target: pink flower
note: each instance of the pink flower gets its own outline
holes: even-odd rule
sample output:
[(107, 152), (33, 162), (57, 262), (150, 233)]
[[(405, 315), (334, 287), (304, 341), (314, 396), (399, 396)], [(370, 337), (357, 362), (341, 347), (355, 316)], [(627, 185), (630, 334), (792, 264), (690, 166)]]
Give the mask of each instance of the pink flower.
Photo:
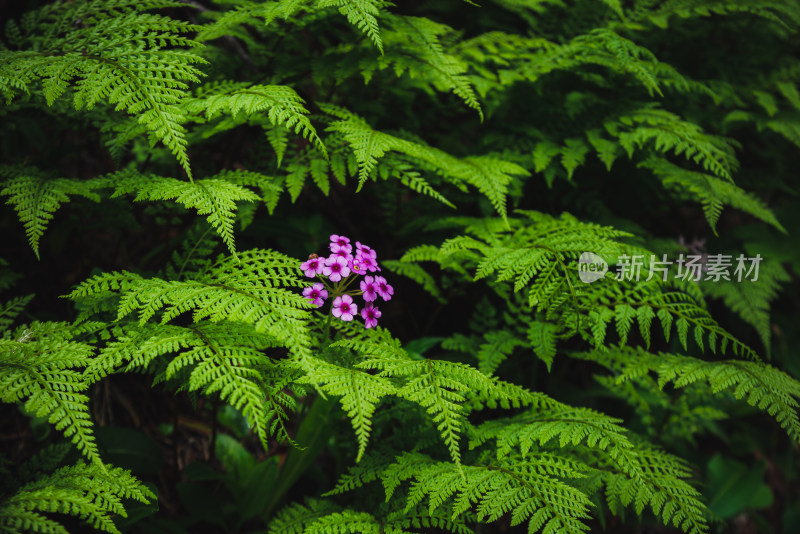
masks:
[(347, 259), (335, 254), (333, 254), (325, 260), (325, 264), (323, 268), (323, 275), (328, 277), (331, 281), (336, 282), (340, 281), (343, 277), (347, 277), (350, 273)]
[(377, 300), (377, 295), (376, 291), (377, 287), (372, 276), (365, 276), (363, 280), (360, 283), (360, 287), (363, 292), (363, 297), (365, 301), (369, 302)]
[(343, 250), (348, 254), (352, 252), (352, 246), (350, 243), (350, 239), (344, 236), (334, 234), (329, 237), (331, 242), (329, 246), (331, 252), (336, 253)]
[(377, 326), (377, 319), (381, 317), (381, 311), (371, 303), (369, 303), (362, 309), (361, 314), (365, 321), (365, 328), (372, 328)]
[(356, 258), (348, 263), (348, 265), (353, 273), (357, 275), (361, 275), (366, 273), (367, 269), (365, 265)]
[(385, 302), (391, 299), (394, 292), (393, 287), (387, 283), (386, 279), (380, 276), (376, 276), (374, 279), (376, 287), (376, 292), (382, 297)]
[(363, 245), (359, 242), (356, 242), (356, 246), (357, 254), (362, 254), (362, 255), (371, 257), (374, 261), (377, 258), (376, 253), (373, 249), (365, 245)]
[(303, 296), (310, 300), (316, 306), (322, 306), (324, 300), (328, 297), (328, 293), (323, 284), (321, 283), (315, 283), (310, 287), (306, 287), (303, 291)]
[(347, 261), (349, 265), (354, 259), (350, 252), (343, 248), (341, 248), (331, 254), (331, 256), (338, 256), (343, 258)]
[(323, 265), (324, 259), (312, 254), (306, 262), (301, 263), (300, 268), (303, 270), (306, 277), (314, 278), (318, 274), (323, 273)]
[(359, 263), (362, 267), (368, 271), (373, 272), (381, 270), (377, 267), (377, 263), (374, 258), (368, 255), (365, 255), (358, 251), (355, 261)]
[(333, 302), (332, 313), (334, 317), (340, 318), (344, 321), (351, 321), (357, 312), (357, 307), (353, 302), (353, 298), (349, 295), (346, 294), (336, 298)]

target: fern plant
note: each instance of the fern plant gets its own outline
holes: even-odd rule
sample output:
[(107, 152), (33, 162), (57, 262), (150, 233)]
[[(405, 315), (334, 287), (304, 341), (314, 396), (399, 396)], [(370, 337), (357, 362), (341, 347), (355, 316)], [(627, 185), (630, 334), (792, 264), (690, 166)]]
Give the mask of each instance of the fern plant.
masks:
[[(211, 1), (57, 0), (9, 9), (0, 46), (0, 91), (4, 98), (0, 196), (5, 200), (0, 268), (0, 396), (20, 445), (3, 451), (0, 532), (67, 532), (75, 520), (103, 531), (266, 531), (271, 533), (550, 532), (636, 531), (652, 527), (697, 534), (735, 515), (790, 530), (796, 510), (799, 374), (793, 359), (798, 256), (786, 237), (800, 230), (792, 159), (800, 143), (799, 10), (790, 0), (510, 1), (400, 5), (381, 0)], [(764, 457), (787, 474), (750, 483), (773, 487), (743, 504), (720, 489), (717, 456), (730, 463)], [(720, 269), (723, 257), (753, 260), (745, 278)], [(775, 494), (774, 514), (759, 517), (756, 507)], [(118, 426), (136, 427), (126, 440), (112, 441)], [(137, 503), (163, 503), (136, 515)], [(151, 456), (150, 467), (130, 460)]]

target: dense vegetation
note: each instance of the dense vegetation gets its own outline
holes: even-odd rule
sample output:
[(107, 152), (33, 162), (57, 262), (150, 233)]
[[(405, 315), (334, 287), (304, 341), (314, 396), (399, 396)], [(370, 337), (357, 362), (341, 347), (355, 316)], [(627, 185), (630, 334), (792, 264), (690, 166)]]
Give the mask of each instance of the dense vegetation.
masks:
[(794, 0), (525, 0), (402, 2), (377, 0), (66, 0), (3, 4), (4, 27), (0, 44), (2, 247), (0, 255), (1, 532), (266, 532), (270, 534), (446, 532), (800, 532), (798, 297), (800, 206), (796, 166), (800, 145), (800, 5)]

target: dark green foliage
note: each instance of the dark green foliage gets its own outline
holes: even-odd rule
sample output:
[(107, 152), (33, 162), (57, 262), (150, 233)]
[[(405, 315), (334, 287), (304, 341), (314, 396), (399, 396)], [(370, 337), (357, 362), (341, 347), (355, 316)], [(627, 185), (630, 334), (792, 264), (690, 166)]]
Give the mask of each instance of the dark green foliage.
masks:
[(69, 450), (68, 444), (46, 447), (18, 469), (16, 473), (4, 472), (3, 490), (5, 497), (0, 507), (0, 529), (4, 532), (37, 532), (60, 533), (67, 532), (65, 526), (43, 514), (52, 513), (71, 515), (98, 530), (113, 533), (120, 533), (113, 520), (114, 516), (127, 516), (122, 503), (123, 499), (145, 503), (156, 496), (124, 469), (86, 464), (80, 461), (74, 465), (59, 467)]
[[(787, 236), (800, 231), (795, 162), (800, 140), (799, 6), (791, 0), (525, 1), (393, 3), (382, 0), (205, 1), (64, 0), (16, 6), (5, 21), (0, 56), (3, 129), (0, 194), (5, 201), (0, 289), (0, 397), (25, 444), (1, 457), (0, 532), (67, 532), (75, 520), (105, 532), (266, 531), (270, 534), (476, 532), (715, 531), (714, 514), (745, 517), (779, 491), (778, 503), (796, 502), (798, 420), (797, 254)], [(311, 282), (298, 267), (311, 254), (328, 255), (327, 235), (344, 234), (375, 249), (395, 298), (380, 301), (381, 327), (365, 329), (361, 315), (346, 323), (301, 295)], [(160, 487), (158, 498), (102, 445), (103, 428), (122, 421), (138, 428), (168, 470), (133, 474)], [(752, 503), (720, 502), (721, 465), (740, 466), (755, 459), (769, 461), (770, 480), (759, 467), (736, 467), (758, 488), (771, 483)], [(712, 278), (713, 258), (760, 258), (758, 276)], [(699, 275), (657, 270), (660, 260), (699, 257)], [(783, 519), (769, 521), (788, 532), (796, 510), (788, 504)], [(588, 260), (604, 267), (589, 281)], [(639, 258), (639, 277), (624, 268)]]

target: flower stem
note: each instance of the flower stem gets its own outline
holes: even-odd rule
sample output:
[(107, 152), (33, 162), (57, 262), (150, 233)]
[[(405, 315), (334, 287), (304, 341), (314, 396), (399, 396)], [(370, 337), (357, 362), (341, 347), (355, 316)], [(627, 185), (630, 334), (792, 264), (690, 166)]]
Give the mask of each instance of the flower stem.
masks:
[(332, 315), (330, 312), (327, 316), (326, 322), (323, 331), (323, 336), (322, 343), (325, 344), (330, 338), (329, 334), (330, 332), (330, 328)]

